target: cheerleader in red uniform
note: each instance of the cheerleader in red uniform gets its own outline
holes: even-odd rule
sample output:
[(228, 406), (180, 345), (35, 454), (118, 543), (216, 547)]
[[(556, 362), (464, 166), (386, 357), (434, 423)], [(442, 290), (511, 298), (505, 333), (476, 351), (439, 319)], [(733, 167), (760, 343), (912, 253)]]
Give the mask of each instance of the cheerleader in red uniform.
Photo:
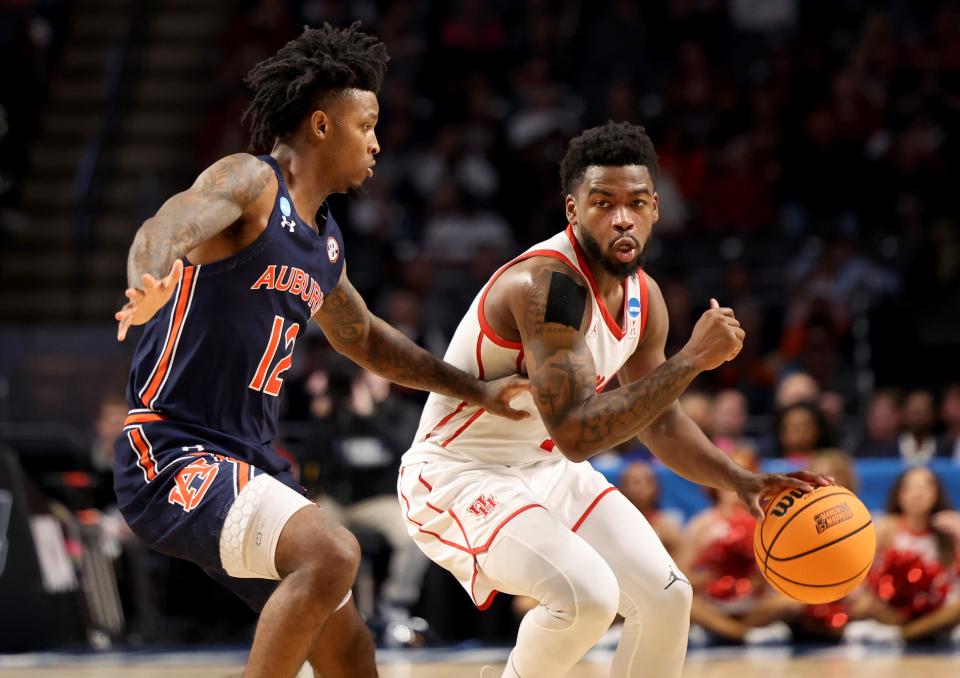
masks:
[(919, 466), (910, 469), (899, 476), (890, 492), (886, 515), (877, 520), (878, 550), (876, 561), (866, 586), (851, 601), (851, 617), (869, 619), (898, 628), (901, 640), (926, 639), (948, 634), (960, 621), (960, 513), (952, 510), (941, 482), (929, 468)]

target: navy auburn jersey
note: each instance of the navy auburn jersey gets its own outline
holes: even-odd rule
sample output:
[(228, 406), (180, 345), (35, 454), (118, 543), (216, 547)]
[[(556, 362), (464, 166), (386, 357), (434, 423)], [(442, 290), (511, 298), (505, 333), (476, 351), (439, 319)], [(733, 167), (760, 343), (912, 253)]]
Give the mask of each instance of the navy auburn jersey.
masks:
[(253, 243), (232, 257), (209, 264), (194, 265), (185, 259), (182, 278), (171, 300), (147, 323), (136, 351), (126, 395), (132, 414), (150, 418), (155, 412), (167, 420), (211, 429), (258, 449), (269, 444), (276, 434), (280, 395), (285, 371), (291, 367), (294, 345), (329, 292), (338, 284), (344, 264), (344, 247), (339, 227), (324, 203), (316, 219), (321, 233), (315, 232), (295, 210), (277, 161), (270, 156), (258, 156), (272, 166), (280, 186), (266, 228)]

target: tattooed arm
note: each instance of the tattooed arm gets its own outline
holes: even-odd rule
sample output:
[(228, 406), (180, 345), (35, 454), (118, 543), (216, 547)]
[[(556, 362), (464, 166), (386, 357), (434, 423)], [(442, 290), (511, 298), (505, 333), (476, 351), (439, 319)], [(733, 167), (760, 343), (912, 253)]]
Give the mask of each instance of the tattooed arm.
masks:
[[(792, 486), (809, 492), (814, 484), (829, 484), (824, 477), (802, 472), (787, 475), (754, 473), (740, 466), (711, 442), (703, 432), (683, 411), (676, 400), (672, 399), (663, 410), (638, 436), (665, 465), (684, 478), (703, 485), (736, 492), (757, 518), (762, 518), (761, 497)], [(641, 343), (619, 373), (620, 382), (627, 388), (643, 383), (670, 362), (664, 358), (668, 327), (668, 314), (662, 294), (657, 284), (648, 277), (648, 313), (647, 326)], [(724, 360), (734, 358), (742, 345), (743, 333), (737, 322), (736, 328), (740, 341), (735, 349)], [(725, 312), (730, 309), (713, 309)]]
[(128, 258), (128, 285), (137, 288), (144, 274), (160, 277), (167, 273), (175, 260), (184, 256), (194, 248), (227, 228), (248, 214), (263, 194), (268, 184), (275, 180), (273, 171), (267, 164), (248, 154), (235, 154), (219, 160), (204, 171), (190, 188), (168, 199), (153, 217), (146, 220), (136, 234)]
[(573, 461), (581, 461), (635, 436), (653, 422), (684, 390), (700, 371), (714, 368), (740, 349), (743, 334), (729, 309), (712, 308), (703, 315), (688, 345), (675, 356), (652, 369), (640, 380), (601, 394), (595, 393), (596, 367), (583, 336), (590, 320), (585, 313), (585, 298), (574, 299), (575, 313), (570, 313), (572, 295), (564, 292), (571, 285), (584, 286), (572, 271), (561, 263), (537, 261), (536, 267), (523, 268), (523, 274), (514, 276), (516, 292), (509, 297), (509, 304), (523, 343), (531, 385), (540, 414), (554, 441), (565, 455)]
[(123, 341), (130, 326), (144, 324), (168, 301), (179, 279), (182, 270), (181, 257), (243, 219), (258, 216), (272, 203), (272, 195), (266, 188), (275, 178), (271, 168), (251, 155), (235, 154), (219, 160), (202, 173), (191, 188), (168, 199), (153, 218), (146, 220), (136, 234), (128, 256), (128, 288), (125, 293), (128, 303), (114, 315), (119, 324), (118, 339)]
[(489, 412), (515, 420), (525, 418), (528, 413), (509, 407), (509, 400), (528, 388), (524, 379), (515, 376), (487, 383), (439, 359), (413, 342), (403, 334), (370, 312), (362, 298), (347, 278), (345, 266), (337, 287), (326, 296), (323, 304), (313, 317), (335, 349), (364, 368), (396, 383), (412, 388), (431, 391), (480, 405)]

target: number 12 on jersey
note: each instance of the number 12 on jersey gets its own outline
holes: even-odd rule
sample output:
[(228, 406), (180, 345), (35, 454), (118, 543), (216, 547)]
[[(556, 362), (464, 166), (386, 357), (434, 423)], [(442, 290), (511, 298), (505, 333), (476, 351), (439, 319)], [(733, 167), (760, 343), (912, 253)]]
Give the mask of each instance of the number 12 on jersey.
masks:
[[(275, 316), (270, 337), (255, 374), (249, 385), (251, 389), (262, 392), (275, 397), (279, 395), (283, 382), (281, 375), (292, 366), (293, 347), (300, 328), (299, 323), (293, 323), (284, 331), (285, 318), (279, 316)], [(270, 367), (273, 363), (280, 346), (281, 338), (283, 339), (283, 349), (288, 352), (277, 362), (271, 372)]]

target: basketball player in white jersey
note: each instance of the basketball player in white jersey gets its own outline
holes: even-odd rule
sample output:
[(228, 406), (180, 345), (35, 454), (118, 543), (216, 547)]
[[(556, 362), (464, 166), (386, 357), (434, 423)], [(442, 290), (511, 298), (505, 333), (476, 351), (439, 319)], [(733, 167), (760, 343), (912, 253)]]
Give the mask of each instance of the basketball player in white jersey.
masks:
[[(697, 375), (737, 356), (745, 335), (732, 311), (712, 300), (682, 351), (666, 361), (667, 312), (659, 286), (640, 269), (641, 254), (658, 216), (655, 151), (642, 126), (608, 123), (572, 140), (560, 167), (569, 227), (503, 266), (481, 291), (457, 329), (444, 360), (487, 380), (518, 373), (529, 375), (532, 389), (518, 405), (535, 415), (516, 422), (493, 418), (479, 407), (434, 393), (429, 397), (413, 447), (403, 457), (398, 486), (402, 511), (412, 537), (426, 554), (457, 577), (479, 608), (486, 609), (497, 591), (530, 596), (540, 604), (525, 616), (503, 677), (534, 678), (563, 676), (604, 633), (618, 612), (626, 618), (614, 660), (612, 675), (676, 678), (681, 672), (686, 649), (691, 597), (691, 587), (640, 512), (586, 462), (591, 457), (637, 435), (669, 467), (691, 481), (736, 492), (759, 517), (761, 497), (789, 486), (806, 490), (829, 481), (813, 474), (758, 475), (741, 468), (715, 447), (677, 405), (677, 398)], [(621, 387), (601, 393), (605, 382), (618, 375)]]

